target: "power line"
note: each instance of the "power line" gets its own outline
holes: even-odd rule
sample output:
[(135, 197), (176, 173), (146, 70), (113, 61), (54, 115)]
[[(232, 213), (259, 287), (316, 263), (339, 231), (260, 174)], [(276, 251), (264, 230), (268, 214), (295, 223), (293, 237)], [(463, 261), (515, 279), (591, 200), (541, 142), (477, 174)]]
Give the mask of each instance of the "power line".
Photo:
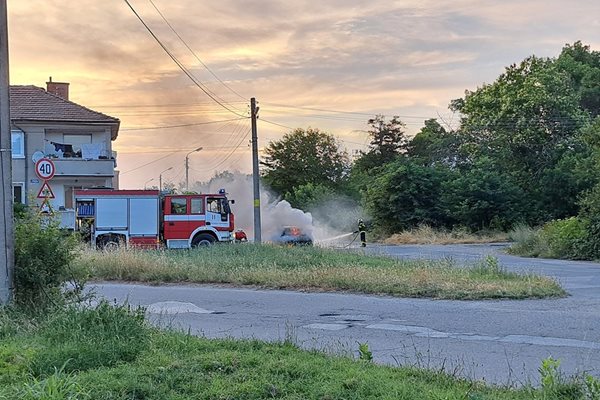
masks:
[(259, 119), (260, 121), (277, 126), (292, 130), (294, 129), (294, 128), (281, 124), (267, 120), (263, 119)]
[[(327, 109), (311, 107), (299, 106), (289, 105), (274, 103), (268, 103), (263, 102), (262, 104), (268, 105), (272, 105), (278, 107), (284, 108), (288, 108), (312, 111), (316, 111), (332, 113), (345, 114), (349, 114), (369, 116), (373, 117), (379, 113), (372, 113), (349, 111)], [(400, 118), (411, 118), (428, 119), (432, 117), (419, 116), (403, 115), (394, 114), (392, 115), (397, 116)]]
[[(212, 105), (215, 103), (206, 101), (208, 102), (184, 103), (174, 103), (152, 104), (120, 104), (109, 105), (105, 104), (103, 105), (99, 105), (87, 106), (92, 109), (97, 108), (132, 108), (155, 107), (188, 107), (197, 106)], [(234, 104), (247, 104), (247, 101), (230, 101), (227, 103)]]
[(169, 27), (172, 31), (179, 39), (202, 66), (218, 81), (225, 87), (240, 98), (246, 101), (248, 100), (243, 96), (233, 89), (219, 78), (198, 56), (190, 47), (186, 42), (173, 27), (152, 0), (149, 1), (164, 21)]
[(135, 128), (123, 128), (119, 130), (123, 131), (137, 131), (146, 130), (165, 129), (185, 127), (205, 125), (211, 124), (222, 123), (237, 121), (248, 119), (248, 117), (244, 117), (242, 118), (229, 119), (227, 120), (213, 121), (197, 123), (183, 124), (174, 125), (158, 126), (141, 127)]
[(165, 52), (190, 80), (199, 88), (210, 98), (216, 103), (225, 109), (232, 113), (241, 117), (247, 117), (243, 115), (224, 104), (212, 95), (209, 90), (205, 89), (202, 84), (198, 81), (196, 79), (185, 67), (168, 49), (162, 42), (154, 33), (150, 27), (146, 23), (130, 3), (129, 0), (124, 0), (125, 2), (150, 34)]
[(159, 158), (134, 168), (120, 173), (119, 175), (121, 176), (140, 169), (147, 166), (159, 161), (160, 161), (173, 155), (180, 152), (184, 151), (186, 150), (177, 150), (179, 151), (174, 151), (170, 153), (165, 156)]
[[(244, 123), (241, 123), (237, 122), (237, 127), (233, 129), (231, 134), (218, 151), (223, 150), (224, 150), (231, 140), (235, 143), (235, 140), (243, 135), (244, 127), (245, 129)], [(219, 160), (219, 156), (217, 156), (208, 161), (206, 162), (208, 163), (212, 163), (218, 160)], [(241, 142), (234, 146), (234, 150), (233, 151), (237, 150), (241, 144)]]

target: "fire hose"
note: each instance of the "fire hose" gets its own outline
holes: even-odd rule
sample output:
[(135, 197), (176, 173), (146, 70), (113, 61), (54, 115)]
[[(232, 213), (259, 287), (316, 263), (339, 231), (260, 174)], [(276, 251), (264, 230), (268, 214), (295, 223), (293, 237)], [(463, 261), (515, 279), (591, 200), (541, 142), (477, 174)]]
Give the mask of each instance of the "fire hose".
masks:
[(321, 240), (319, 240), (319, 243), (328, 242), (343, 238), (349, 236), (354, 235), (354, 236), (351, 241), (347, 244), (341, 247), (342, 248), (347, 248), (349, 247), (355, 242), (359, 235), (359, 232), (349, 232), (351, 233), (344, 234), (329, 238)]

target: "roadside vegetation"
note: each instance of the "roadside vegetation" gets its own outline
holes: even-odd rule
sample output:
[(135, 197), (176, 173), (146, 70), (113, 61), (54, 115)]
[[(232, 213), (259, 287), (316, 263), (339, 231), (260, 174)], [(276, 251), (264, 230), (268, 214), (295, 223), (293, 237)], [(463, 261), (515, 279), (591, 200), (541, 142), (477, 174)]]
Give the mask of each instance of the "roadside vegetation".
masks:
[(567, 219), (551, 221), (538, 228), (532, 228), (525, 226), (516, 227), (509, 234), (514, 243), (507, 251), (512, 254), (529, 257), (581, 260), (595, 260), (600, 259), (600, 251), (599, 238), (589, 220), (572, 217)]
[[(280, 344), (246, 340), (213, 340), (152, 327), (145, 318), (145, 310), (103, 301), (96, 303), (82, 297), (85, 278), (102, 272), (140, 280), (140, 275), (153, 282), (190, 280), (208, 264), (210, 273), (225, 282), (228, 276), (236, 276), (245, 284), (261, 283), (257, 278), (273, 272), (275, 277), (298, 276), (317, 280), (321, 270), (336, 270), (341, 283), (359, 271), (376, 271), (377, 281), (393, 280), (401, 269), (414, 279), (428, 282), (430, 271), (468, 280), (475, 278), (481, 287), (501, 282), (520, 282), (529, 297), (543, 280), (555, 292), (563, 293), (554, 282), (530, 276), (525, 278), (504, 272), (492, 258), (470, 269), (457, 269), (450, 264), (402, 263), (390, 259), (309, 248), (286, 248), (263, 246), (219, 246), (187, 252), (116, 251), (106, 252), (78, 251), (73, 237), (62, 233), (56, 226), (25, 210), (16, 220), (16, 301), (10, 308), (0, 308), (0, 400), (101, 400), (247, 399), (433, 399), (535, 399), (599, 400), (600, 384), (591, 375), (568, 380), (560, 376), (556, 360), (545, 360), (541, 368), (541, 388), (524, 387), (519, 389), (491, 387), (443, 373), (411, 367), (378, 366), (372, 362), (374, 356), (366, 343), (359, 344), (356, 357), (301, 350), (290, 339)], [(475, 293), (497, 293), (497, 288), (479, 289)], [(445, 293), (439, 288), (430, 293)], [(339, 288), (340, 283), (331, 283), (332, 287)]]
[(437, 229), (425, 224), (421, 224), (417, 226), (392, 235), (383, 241), (384, 244), (398, 245), (403, 244), (437, 244), (441, 245), (452, 244), (477, 244), (490, 243), (507, 242), (509, 237), (508, 234), (500, 232), (472, 232), (467, 229), (459, 229), (455, 228), (450, 230), (441, 228)]
[[(314, 128), (292, 130), (281, 139), (268, 144), (263, 156), (264, 183), (281, 198), (327, 222), (328, 213), (322, 213), (322, 204), (343, 204), (343, 210), (354, 210), (350, 219), (330, 218), (348, 222), (338, 230), (348, 232), (356, 229), (356, 214), (372, 224), (371, 236), (390, 237), (393, 243), (428, 243), (414, 237), (422, 224), (447, 232), (464, 230), (470, 233), (490, 231), (508, 232), (518, 225), (541, 226), (551, 221), (577, 217), (587, 231), (586, 246), (551, 252), (562, 257), (600, 258), (600, 245), (589, 247), (591, 243), (600, 243), (599, 213), (588, 213), (600, 195), (600, 52), (578, 41), (564, 46), (556, 57), (548, 58), (530, 56), (509, 66), (493, 82), (465, 91), (464, 97), (450, 101), (449, 110), (455, 117), (425, 120), (422, 127), (415, 135), (408, 136), (406, 126), (399, 116), (376, 115), (367, 120), (368, 148), (350, 157), (332, 135)], [(461, 243), (458, 237), (440, 235), (435, 241)]]
[(315, 351), (303, 351), (291, 342), (271, 343), (247, 340), (212, 340), (170, 331), (161, 331), (150, 326), (144, 319), (143, 310), (101, 303), (96, 308), (68, 307), (54, 310), (43, 316), (32, 317), (14, 310), (0, 310), (0, 399), (13, 400), (56, 399), (90, 400), (99, 399), (125, 400), (214, 399), (429, 399), (544, 400), (596, 400), (600, 398), (598, 381), (590, 376), (573, 379), (561, 378), (556, 360), (545, 360), (541, 368), (541, 387), (514, 389), (492, 387), (436, 372), (409, 367), (388, 367), (374, 364), (367, 344), (360, 344), (356, 357), (328, 355)]
[(508, 298), (513, 299), (555, 297), (566, 295), (564, 291), (554, 279), (531, 274), (521, 275), (504, 270), (495, 258), (489, 257), (472, 266), (462, 267), (449, 260), (434, 261), (424, 260), (398, 260), (381, 256), (370, 256), (356, 253), (309, 247), (287, 247), (245, 244), (241, 245), (224, 245), (188, 251), (144, 251), (131, 249), (108, 252), (85, 250), (74, 263), (75, 269), (89, 271), (90, 279), (161, 283), (205, 283), (260, 286), (265, 288), (326, 291), (345, 291), (406, 297), (425, 297), (449, 299), (493, 299)]

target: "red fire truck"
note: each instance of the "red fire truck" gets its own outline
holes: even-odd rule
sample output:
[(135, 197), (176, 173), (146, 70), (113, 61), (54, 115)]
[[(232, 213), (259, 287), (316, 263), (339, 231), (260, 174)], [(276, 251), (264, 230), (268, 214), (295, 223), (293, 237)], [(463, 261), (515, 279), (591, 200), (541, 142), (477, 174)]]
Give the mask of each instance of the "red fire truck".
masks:
[(115, 247), (124, 244), (147, 248), (154, 248), (164, 245), (168, 248), (188, 248), (212, 244), (216, 242), (228, 242), (233, 240), (234, 218), (225, 191), (221, 190), (216, 194), (161, 195), (158, 190), (124, 190), (102, 189), (83, 189), (75, 191), (76, 213), (76, 229), (88, 236), (91, 243), (99, 248)]

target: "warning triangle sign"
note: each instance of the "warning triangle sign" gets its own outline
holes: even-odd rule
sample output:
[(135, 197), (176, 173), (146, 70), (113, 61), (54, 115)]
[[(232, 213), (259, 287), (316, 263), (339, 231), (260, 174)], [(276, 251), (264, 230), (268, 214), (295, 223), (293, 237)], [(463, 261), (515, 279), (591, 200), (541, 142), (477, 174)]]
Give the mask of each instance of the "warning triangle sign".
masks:
[(42, 215), (52, 215), (54, 214), (50, 203), (48, 198), (45, 198), (41, 205), (40, 204), (40, 209), (39, 213)]
[(37, 198), (44, 199), (53, 199), (56, 197), (55, 196), (52, 190), (47, 181), (44, 181), (37, 195)]

